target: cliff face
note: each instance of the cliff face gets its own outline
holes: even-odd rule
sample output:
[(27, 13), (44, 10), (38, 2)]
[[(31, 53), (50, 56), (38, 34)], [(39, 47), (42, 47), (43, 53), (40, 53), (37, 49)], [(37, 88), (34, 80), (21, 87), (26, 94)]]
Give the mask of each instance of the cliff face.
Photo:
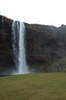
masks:
[(26, 24), (26, 46), (27, 54), (27, 58), (31, 60), (32, 59), (34, 59), (34, 61), (41, 62), (46, 62), (50, 61), (54, 59), (54, 60), (62, 57), (66, 56), (66, 26), (63, 26), (62, 24), (62, 26), (58, 28), (53, 26), (38, 25), (34, 25)]
[[(58, 28), (53, 26), (41, 25), (35, 24), (31, 24), (23, 23), (25, 24), (26, 32), (25, 40), (26, 46), (26, 59), (28, 66), (36, 68), (42, 71), (60, 71), (60, 69), (64, 68), (65, 71), (66, 68), (66, 62), (65, 64), (66, 60), (66, 26), (64, 25), (62, 25), (62, 26)], [(11, 30), (12, 21), (14, 21), (3, 16), (0, 16), (0, 74), (5, 71), (11, 70), (9, 72), (13, 69), (15, 69), (15, 65), (13, 59), (12, 48), (12, 44), (11, 37), (12, 39)], [(33, 66), (36, 65), (38, 66)]]
[[(57, 28), (58, 27), (44, 25), (30, 24), (26, 24), (25, 22), (26, 30), (26, 51), (27, 59), (27, 63), (32, 65), (33, 64), (38, 64), (37, 67), (39, 70), (46, 71), (59, 71), (63, 69), (63, 67), (65, 71), (66, 68), (66, 63), (64, 62), (65, 60), (66, 62), (66, 27), (65, 25), (63, 25)], [(57, 65), (52, 65), (55, 63)], [(65, 59), (63, 62), (63, 60), (60, 59)], [(35, 67), (37, 66), (32, 66)]]
[[(0, 16), (0, 74), (4, 73), (4, 72), (8, 72), (9, 69), (9, 72), (10, 72), (14, 64), (13, 60), (12, 51), (11, 38), (11, 28), (12, 20), (7, 18), (3, 16)], [(7, 73), (5, 73), (7, 74), (9, 73)]]

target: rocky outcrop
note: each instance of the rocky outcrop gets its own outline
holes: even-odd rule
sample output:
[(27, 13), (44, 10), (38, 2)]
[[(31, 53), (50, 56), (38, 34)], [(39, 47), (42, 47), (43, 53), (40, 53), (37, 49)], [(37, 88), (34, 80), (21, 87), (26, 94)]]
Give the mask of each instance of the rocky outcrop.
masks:
[[(57, 28), (57, 27), (45, 25), (34, 24), (30, 24), (24, 23), (25, 24), (26, 32), (25, 38), (26, 50), (26, 59), (28, 66), (38, 69), (42, 71), (58, 71), (62, 70), (62, 68), (66, 69), (66, 62), (65, 64), (66, 60), (66, 26), (64, 25), (61, 26)], [(3, 72), (10, 70), (9, 72), (13, 69), (15, 69), (15, 65), (13, 59), (12, 48), (12, 44), (11, 37), (12, 39), (11, 30), (12, 20), (3, 16), (0, 16), (0, 75)]]

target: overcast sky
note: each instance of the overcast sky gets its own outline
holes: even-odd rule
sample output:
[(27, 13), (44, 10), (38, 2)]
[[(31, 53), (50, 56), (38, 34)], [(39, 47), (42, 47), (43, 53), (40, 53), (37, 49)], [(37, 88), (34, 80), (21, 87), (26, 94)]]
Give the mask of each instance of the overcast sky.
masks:
[(15, 20), (20, 20), (24, 22), (31, 23), (36, 23), (50, 25), (60, 26), (62, 24), (66, 24), (66, 0), (0, 0), (0, 14), (4, 15)]

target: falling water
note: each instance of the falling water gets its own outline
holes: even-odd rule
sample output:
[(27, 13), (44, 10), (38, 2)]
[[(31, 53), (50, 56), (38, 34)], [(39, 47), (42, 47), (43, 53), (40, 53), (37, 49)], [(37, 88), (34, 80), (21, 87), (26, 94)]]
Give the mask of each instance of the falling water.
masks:
[(29, 73), (28, 70), (26, 63), (25, 56), (25, 45), (24, 41), (25, 37), (24, 38), (25, 34), (25, 28), (24, 23), (18, 21), (14, 21), (12, 24), (12, 44), (13, 50), (14, 60), (17, 70), (16, 74), (22, 74)]

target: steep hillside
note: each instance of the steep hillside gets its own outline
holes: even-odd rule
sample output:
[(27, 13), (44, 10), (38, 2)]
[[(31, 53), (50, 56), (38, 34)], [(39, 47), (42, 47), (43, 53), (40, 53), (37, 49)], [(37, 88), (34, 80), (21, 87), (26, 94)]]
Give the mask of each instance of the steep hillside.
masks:
[[(24, 23), (25, 25), (26, 32), (25, 37), (25, 41), (26, 55), (26, 59), (27, 63), (30, 68), (36, 68), (42, 71), (49, 71), (47, 70), (51, 71), (52, 70), (48, 69), (50, 64), (50, 68), (53, 64), (54, 63), (59, 61), (60, 60), (61, 62), (61, 59), (65, 59), (66, 57), (66, 25), (62, 25), (59, 27), (44, 25), (34, 24), (30, 24)], [(0, 14), (0, 74), (1, 74), (6, 71), (10, 70), (9, 72), (9, 74), (12, 69), (15, 69), (15, 65), (13, 60), (12, 45), (12, 37), (11, 33), (12, 29), (12, 22), (13, 20), (8, 18), (4, 16), (1, 16)], [(55, 65), (55, 69), (53, 65), (53, 71), (60, 71), (61, 66), (64, 64), (64, 63), (63, 61), (63, 64), (59, 64), (59, 70)], [(65, 64), (63, 67), (64, 69), (66, 68)], [(36, 66), (40, 65), (39, 66), (39, 67)]]

